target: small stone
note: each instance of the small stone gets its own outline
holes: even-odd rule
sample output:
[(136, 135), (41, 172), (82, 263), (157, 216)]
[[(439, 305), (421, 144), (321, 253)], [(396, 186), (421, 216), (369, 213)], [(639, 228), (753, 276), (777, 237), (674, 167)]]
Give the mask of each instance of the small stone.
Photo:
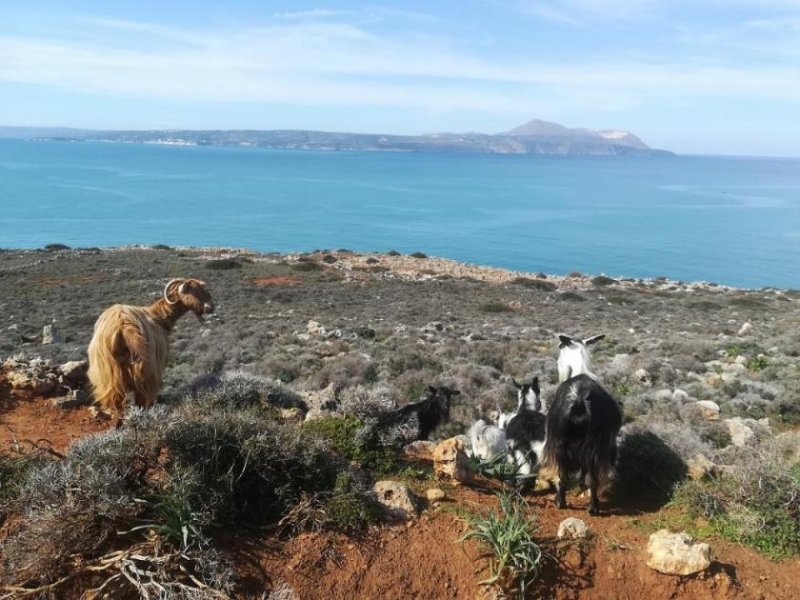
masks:
[(388, 480), (375, 482), (373, 488), (377, 501), (383, 505), (389, 517), (396, 520), (407, 520), (418, 516), (418, 510), (416, 500), (413, 494), (408, 487), (399, 482)]
[(76, 389), (63, 396), (50, 399), (54, 407), (66, 410), (91, 404), (92, 400), (90, 396), (82, 390), (78, 390)]
[(557, 535), (558, 539), (586, 539), (589, 534), (589, 530), (585, 522), (578, 518), (570, 517), (563, 520), (558, 527)]
[(60, 333), (54, 324), (48, 324), (43, 327), (42, 340), (42, 344), (46, 344), (61, 343), (61, 338)]
[(664, 528), (650, 536), (647, 551), (649, 555), (647, 565), (651, 568), (662, 573), (672, 575), (689, 575), (701, 572), (710, 566), (712, 558), (709, 544), (696, 542), (686, 532), (672, 533)]
[(746, 335), (748, 333), (752, 330), (753, 326), (751, 322), (748, 321), (743, 324), (739, 330), (737, 335), (741, 337), (742, 336)]
[(675, 389), (672, 394), (672, 398), (674, 402), (683, 403), (687, 402), (690, 398), (689, 394), (685, 391), (681, 389)]
[(643, 368), (639, 368), (634, 374), (634, 378), (640, 383), (644, 385), (652, 385), (652, 378), (649, 372)]
[(426, 491), (425, 495), (428, 501), (433, 502), (439, 501), (445, 499), (446, 495), (444, 491), (438, 488), (431, 488)]

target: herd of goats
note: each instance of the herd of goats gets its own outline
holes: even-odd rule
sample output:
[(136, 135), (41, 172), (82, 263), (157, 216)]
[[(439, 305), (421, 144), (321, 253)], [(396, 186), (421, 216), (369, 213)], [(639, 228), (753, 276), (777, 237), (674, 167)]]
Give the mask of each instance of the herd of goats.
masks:
[[(590, 490), (589, 514), (599, 513), (598, 490), (606, 484), (616, 459), (616, 440), (623, 421), (621, 405), (605, 390), (591, 370), (591, 359), (588, 346), (602, 339), (603, 334), (582, 340), (559, 334), (558, 374), (560, 382), (549, 410), (542, 401), (537, 377), (523, 386), (514, 381), (518, 391), (518, 405), (512, 413), (497, 412), (494, 425), (479, 419), (469, 430), (472, 455), (484, 461), (504, 453), (521, 480), (528, 480), (543, 468), (556, 475), (556, 503), (560, 509), (566, 506), (565, 494), (571, 476), (577, 473), (579, 483)], [(195, 279), (173, 279), (167, 283), (160, 298), (145, 307), (117, 304), (105, 310), (97, 320), (89, 347), (89, 379), (95, 400), (119, 425), (125, 412), (127, 396), (132, 392), (136, 405), (147, 408), (153, 405), (160, 389), (168, 357), (168, 337), (177, 320), (190, 311), (201, 321), (215, 310), (205, 282)], [(389, 420), (396, 421), (415, 415), (419, 423), (419, 439), (427, 439), (435, 428), (449, 417), (451, 397), (460, 392), (444, 387), (432, 388), (429, 397), (420, 402), (409, 404), (388, 415)]]

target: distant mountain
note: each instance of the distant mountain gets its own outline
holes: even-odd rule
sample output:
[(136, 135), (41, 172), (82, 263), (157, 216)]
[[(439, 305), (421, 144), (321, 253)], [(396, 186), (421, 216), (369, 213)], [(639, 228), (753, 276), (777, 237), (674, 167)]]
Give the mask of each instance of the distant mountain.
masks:
[(280, 149), (423, 152), (443, 152), (572, 156), (649, 154), (669, 154), (668, 152), (649, 148), (640, 138), (625, 130), (598, 130), (571, 128), (540, 120), (533, 120), (505, 133), (494, 134), (470, 133), (444, 133), (406, 136), (401, 135), (365, 134), (295, 130), (133, 130), (109, 131), (55, 128), (0, 127), (0, 136), (41, 140), (80, 141), (96, 141), (126, 143), (145, 143), (169, 145), (248, 146)]

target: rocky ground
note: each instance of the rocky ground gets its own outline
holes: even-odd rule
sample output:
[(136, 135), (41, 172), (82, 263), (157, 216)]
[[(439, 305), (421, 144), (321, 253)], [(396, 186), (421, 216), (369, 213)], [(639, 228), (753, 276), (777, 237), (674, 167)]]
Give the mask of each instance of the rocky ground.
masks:
[[(747, 515), (751, 528), (765, 512), (739, 493), (728, 508), (737, 517), (724, 521), (695, 511), (697, 491), (691, 487), (665, 508), (675, 481), (661, 481), (646, 470), (674, 460), (682, 476), (724, 478), (744, 466), (779, 455), (787, 474), (799, 463), (797, 430), (800, 423), (800, 293), (788, 290), (741, 290), (703, 283), (605, 278), (573, 274), (563, 277), (511, 272), (425, 257), (328, 251), (286, 256), (227, 250), (131, 248), (0, 252), (0, 358), (6, 358), (0, 384), (0, 451), (8, 455), (45, 447), (62, 454), (73, 440), (109, 426), (93, 417), (78, 380), (93, 322), (103, 308), (114, 302), (145, 304), (156, 298), (167, 279), (182, 276), (205, 279), (218, 307), (217, 316), (202, 324), (187, 316), (176, 327), (162, 401), (170, 404), (198, 377), (240, 370), (274, 382), (283, 392), (302, 399), (309, 419), (335, 413), (359, 394), (376, 394), (397, 405), (420, 398), (430, 384), (443, 384), (463, 391), (452, 418), (436, 435), (442, 439), (465, 432), (471, 422), (497, 406), (514, 403), (512, 380), (541, 376), (546, 400), (556, 388), (554, 333), (608, 336), (594, 348), (595, 372), (625, 406), (628, 436), (655, 435), (666, 451), (641, 469), (619, 466), (628, 479), (652, 479), (654, 488), (670, 487), (655, 500), (619, 491), (609, 515), (588, 518), (578, 497), (567, 512), (554, 510), (550, 494), (529, 497), (549, 559), (536, 588), (543, 597), (785, 598), (800, 569), (791, 541), (777, 548), (730, 529)], [(483, 566), (476, 544), (455, 542), (464, 530), (463, 512), (493, 506), (495, 496), (480, 490), (494, 484), (461, 485), (423, 480), (408, 483), (420, 497), (430, 487), (441, 486), (447, 499), (433, 502), (410, 525), (376, 527), (358, 540), (314, 531), (279, 542), (254, 532), (218, 537), (216, 542), (234, 558), (243, 595), (283, 587), (300, 597), (477, 597)], [(662, 527), (687, 530), (709, 543), (715, 561), (698, 575), (683, 577), (660, 574), (646, 565), (648, 537)], [(573, 544), (553, 540), (559, 521), (570, 515), (586, 520), (591, 540)]]

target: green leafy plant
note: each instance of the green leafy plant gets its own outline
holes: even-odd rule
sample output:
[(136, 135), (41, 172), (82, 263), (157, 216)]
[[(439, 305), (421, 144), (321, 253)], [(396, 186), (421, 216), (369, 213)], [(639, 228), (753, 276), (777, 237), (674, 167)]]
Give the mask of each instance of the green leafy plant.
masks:
[(483, 558), (488, 558), (490, 574), (488, 578), (479, 583), (485, 585), (496, 584), (507, 590), (514, 590), (520, 600), (524, 598), (526, 590), (539, 576), (544, 555), (541, 548), (532, 537), (537, 527), (535, 517), (528, 514), (528, 503), (516, 492), (507, 491), (499, 494), (499, 510), (491, 510), (487, 515), (471, 515), (467, 517), (470, 528), (459, 541), (475, 540), (479, 542), (484, 550)]

